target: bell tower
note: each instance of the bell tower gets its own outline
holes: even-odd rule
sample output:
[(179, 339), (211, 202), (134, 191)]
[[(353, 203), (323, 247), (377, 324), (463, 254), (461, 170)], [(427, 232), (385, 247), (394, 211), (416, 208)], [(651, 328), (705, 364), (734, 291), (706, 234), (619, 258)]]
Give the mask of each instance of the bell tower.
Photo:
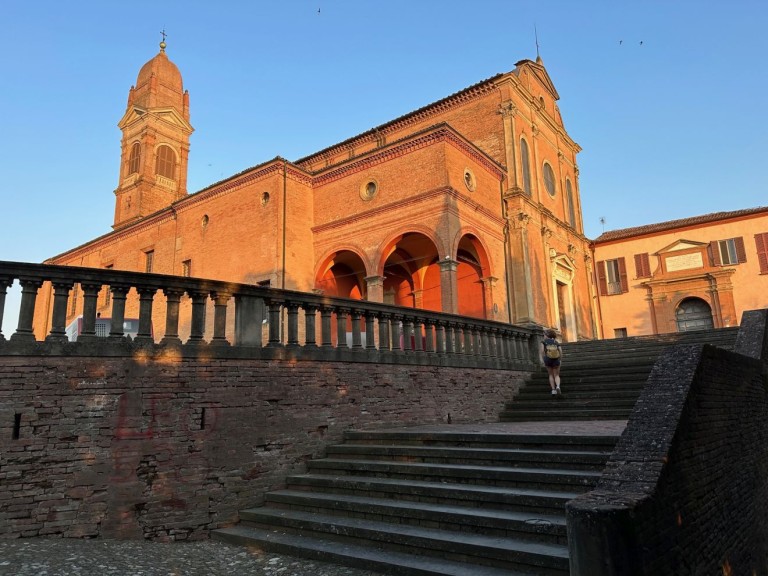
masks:
[(135, 86), (130, 87), (126, 112), (118, 124), (122, 132), (120, 174), (118, 186), (115, 191), (116, 201), (113, 229), (121, 228), (168, 206), (186, 195), (189, 138), (193, 130), (189, 120), (189, 93), (183, 90), (182, 77), (177, 67), (168, 58), (165, 52), (166, 45), (164, 38), (160, 45), (160, 52), (140, 69)]

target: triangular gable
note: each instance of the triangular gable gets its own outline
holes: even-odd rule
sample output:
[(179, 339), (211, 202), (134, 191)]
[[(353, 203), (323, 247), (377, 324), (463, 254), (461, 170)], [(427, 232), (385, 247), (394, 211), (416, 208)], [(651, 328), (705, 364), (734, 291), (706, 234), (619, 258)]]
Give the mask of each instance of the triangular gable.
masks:
[(552, 96), (554, 100), (559, 100), (559, 95), (551, 79), (543, 65), (543, 64), (529, 60), (523, 60), (516, 63), (516, 66), (520, 68), (527, 67), (532, 74)]
[(661, 249), (655, 253), (657, 255), (669, 252), (687, 250), (701, 247), (709, 245), (704, 242), (692, 241), (683, 239), (679, 239), (673, 243)]
[(138, 106), (132, 106), (121, 119), (118, 124), (119, 129), (123, 129), (133, 123), (144, 118), (147, 114), (151, 114), (156, 118), (188, 131), (193, 132), (192, 126), (180, 115), (176, 109), (171, 107), (163, 108), (146, 109)]

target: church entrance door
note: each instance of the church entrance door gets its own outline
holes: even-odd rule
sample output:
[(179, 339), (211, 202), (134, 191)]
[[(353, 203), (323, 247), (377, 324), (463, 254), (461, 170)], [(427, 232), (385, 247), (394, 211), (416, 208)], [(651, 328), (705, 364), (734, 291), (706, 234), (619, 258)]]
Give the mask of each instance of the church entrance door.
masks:
[(710, 329), (714, 328), (714, 325), (711, 308), (707, 302), (699, 298), (685, 298), (679, 305), (676, 311), (676, 315), (677, 327), (679, 332)]

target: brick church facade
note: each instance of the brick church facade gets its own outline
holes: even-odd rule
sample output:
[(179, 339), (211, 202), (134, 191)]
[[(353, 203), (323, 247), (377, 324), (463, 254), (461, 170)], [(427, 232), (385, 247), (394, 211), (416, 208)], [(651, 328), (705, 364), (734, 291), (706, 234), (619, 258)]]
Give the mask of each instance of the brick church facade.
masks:
[[(182, 75), (162, 50), (141, 68), (118, 127), (122, 130), (122, 152), (112, 232), (50, 259), (49, 263), (194, 276), (363, 299), (514, 323), (558, 327), (567, 341), (596, 337), (595, 285), (589, 241), (583, 234), (576, 154), (581, 150), (566, 132), (557, 104), (558, 94), (541, 60), (521, 60), (512, 71), (497, 75), (356, 136), (293, 162), (278, 156), (189, 195), (186, 184), (191, 132), (189, 94), (183, 88)], [(71, 295), (68, 322), (82, 312), (76, 288)], [(99, 299), (99, 310), (109, 314), (109, 295), (104, 288)], [(36, 332), (50, 324), (50, 318), (36, 318)], [(129, 298), (127, 316), (136, 311), (137, 302)], [(50, 300), (50, 290), (39, 295)]]

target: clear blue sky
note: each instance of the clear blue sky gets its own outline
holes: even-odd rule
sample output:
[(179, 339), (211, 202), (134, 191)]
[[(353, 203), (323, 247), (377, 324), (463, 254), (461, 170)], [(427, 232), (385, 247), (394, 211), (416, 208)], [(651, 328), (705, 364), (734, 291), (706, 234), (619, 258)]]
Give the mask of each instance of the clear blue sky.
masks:
[[(192, 134), (188, 188), (190, 192), (279, 155), (294, 161), (513, 67), (516, 60), (536, 58), (535, 24), (541, 57), (560, 94), (560, 107), (567, 130), (583, 149), (578, 158), (585, 233), (591, 238), (606, 230), (713, 212), (768, 205), (765, 170), (768, 147), (768, 3), (763, 0), (572, 1), (568, 0), (416, 0), (152, 1), (117, 2), (5, 0), (0, 18), (0, 214), (0, 260), (41, 261), (111, 230), (118, 173), (121, 135), (117, 127), (140, 67), (157, 53), (161, 29), (167, 30), (168, 55), (179, 67), (190, 96)], [(16, 328), (3, 322), (6, 336)]]

